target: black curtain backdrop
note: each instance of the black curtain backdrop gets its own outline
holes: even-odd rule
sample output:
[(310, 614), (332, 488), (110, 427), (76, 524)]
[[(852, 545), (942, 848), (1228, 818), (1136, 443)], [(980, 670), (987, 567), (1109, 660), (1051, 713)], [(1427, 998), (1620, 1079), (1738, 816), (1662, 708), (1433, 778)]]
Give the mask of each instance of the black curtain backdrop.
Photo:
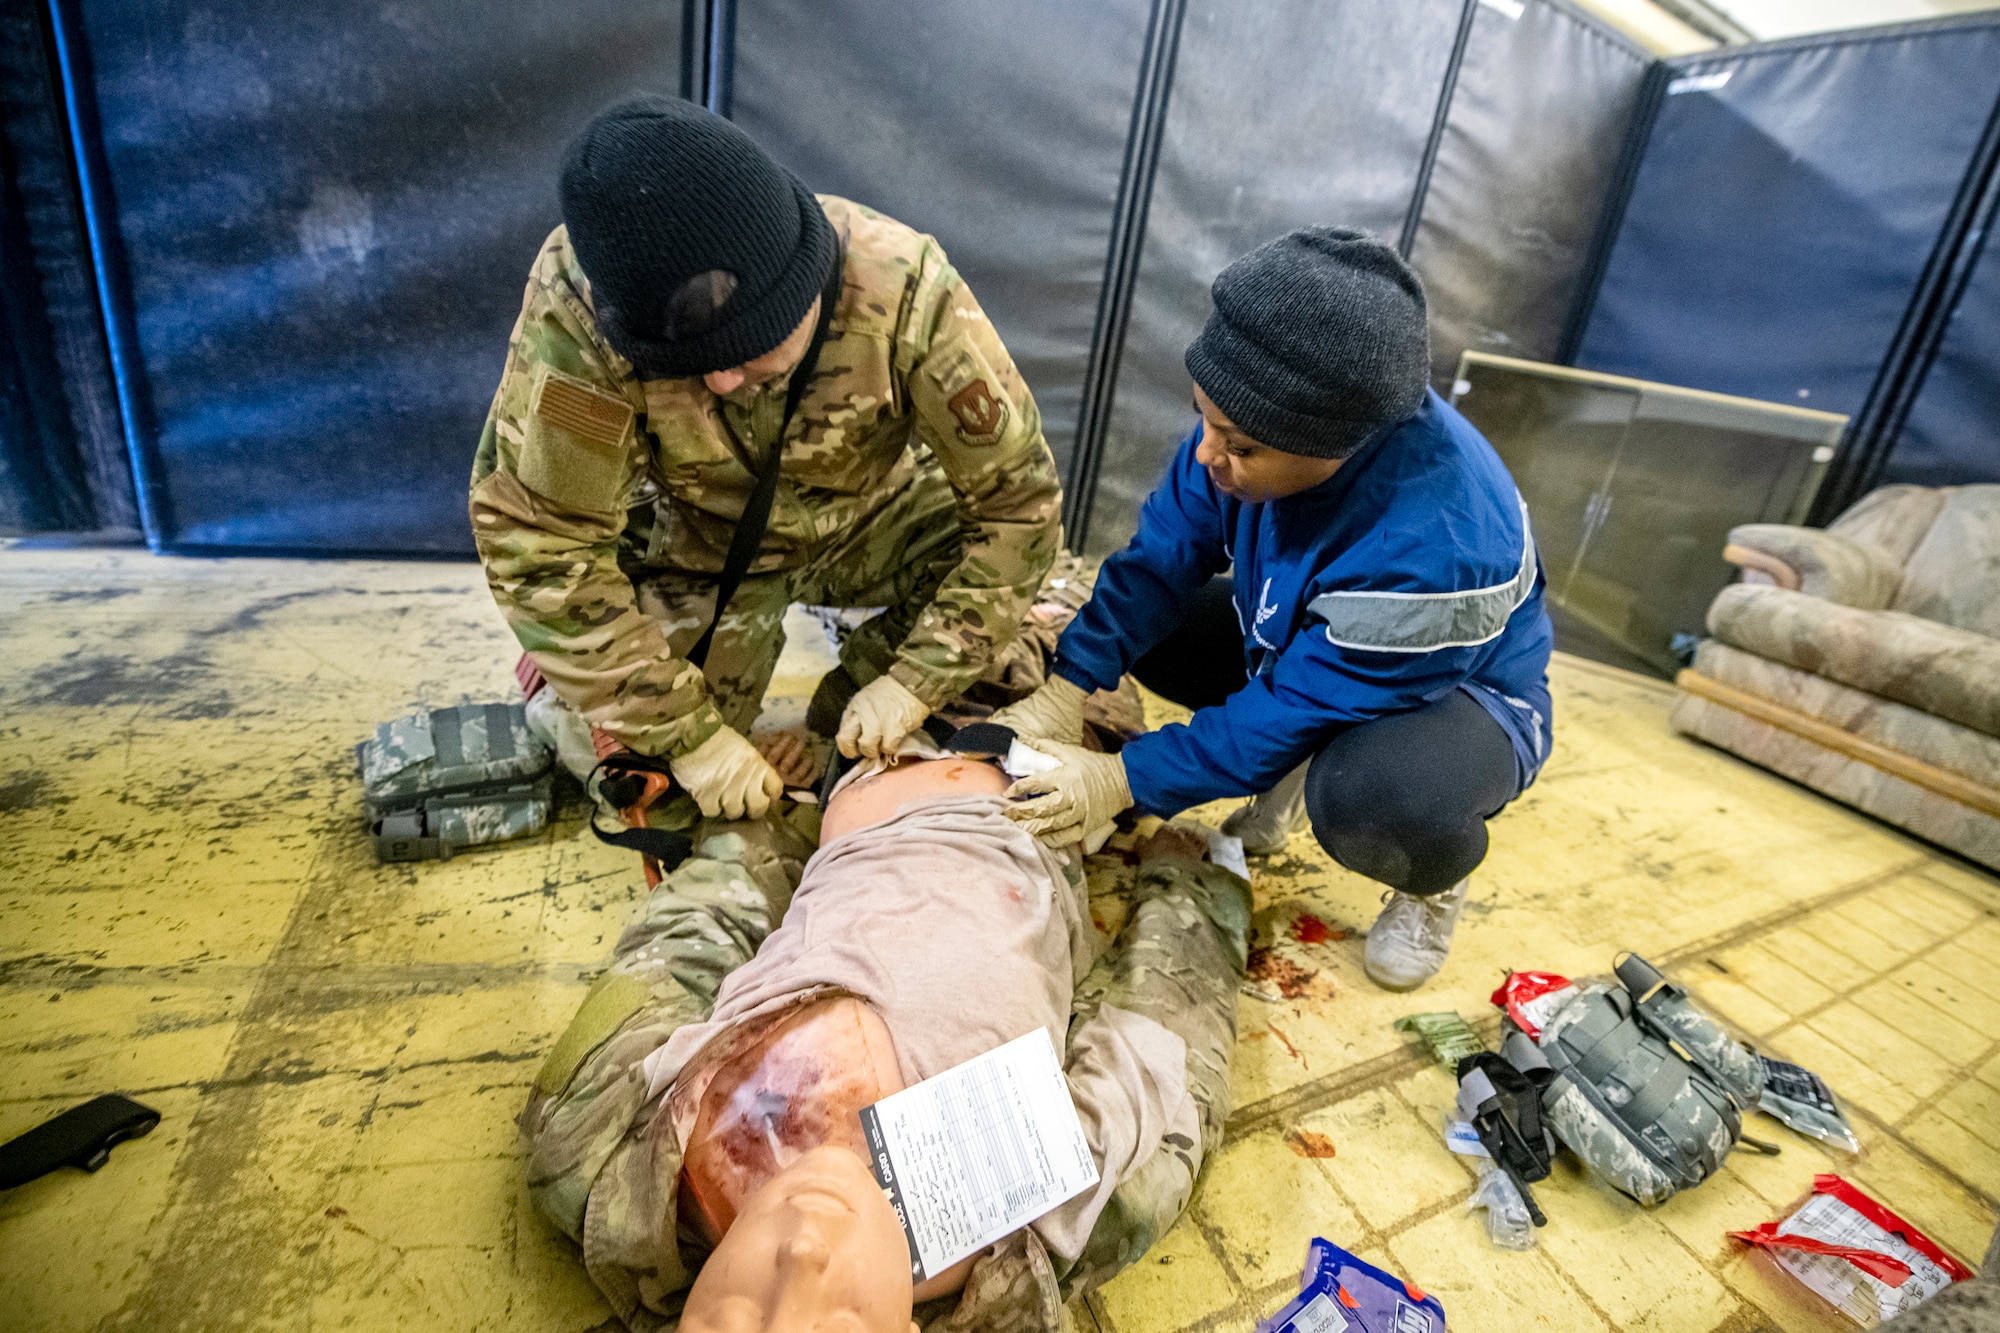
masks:
[(2000, 90), (2000, 23), (1989, 18), (1827, 35), (1674, 61), (1582, 341), (1578, 365), (1637, 377), (1852, 415), (1867, 401), (1927, 266)]
[(1990, 205), (1983, 221), (1969, 278), (1943, 332), (1941, 343), (1916, 393), (1908, 418), (1887, 460), (1882, 481), (1938, 485), (2000, 482), (2000, 245), (1992, 238), (1996, 217)]
[(1032, 388), (1059, 465), (1067, 465), (1099, 299), (1150, 0), (1103, 0), (1073, 5), (1037, 0), (930, 0), (918, 13), (902, 0), (737, 0), (733, 119), (816, 190), (852, 198), (937, 237), (989, 315)]
[(176, 547), (469, 554), (465, 482), (532, 259), (559, 217), (554, 180), (561, 145), (599, 106), (633, 89), (678, 90), (680, 6), (631, 0), (501, 6), (458, 1), (274, 4), (267, 0), (64, 0), (79, 96), (96, 126), (104, 242), (122, 282), (126, 381), (149, 462), (158, 540)]
[(124, 436), (114, 395), (48, 13), (35, 5), (15, 5), (0, 12), (0, 287), (4, 287), (5, 353), (0, 355), (0, 526), (19, 531), (96, 529), (128, 533), (139, 527)]
[(1651, 56), (1558, 0), (1488, 0), (1477, 5), (1410, 257), (1425, 281), (1430, 310), (1434, 383), (1447, 395), (1461, 352), (1469, 349), (1543, 361), (1556, 360), (1566, 322), (1580, 293), (1590, 248), (1616, 172)]
[[(2000, 21), (1987, 16), (1765, 44), (1658, 64), (1560, 0), (1276, 0), (1228, 7), (1211, 0), (942, 0), (919, 11), (885, 0), (536, 4), (55, 0), (3, 26), (9, 360), (0, 370), (0, 524), (146, 524), (156, 544), (178, 549), (465, 555), (465, 474), (534, 253), (557, 218), (554, 172), (562, 143), (596, 108), (632, 90), (714, 89), (748, 131), (816, 188), (867, 202), (941, 238), (1027, 373), (1059, 459), (1071, 455), (1087, 365), (1099, 367), (1090, 420), (1105, 423), (1095, 497), (1077, 497), (1093, 552), (1119, 546), (1191, 417), (1182, 352), (1209, 312), (1208, 285), (1222, 265), (1296, 225), (1339, 222), (1407, 241), (1432, 297), (1435, 377), (1444, 388), (1463, 347), (1555, 360), (1572, 340), (1589, 367), (1850, 413), (1875, 401), (1891, 480), (1992, 478), (2000, 263), (1981, 242), (1963, 182), (2000, 89)], [(65, 109), (79, 129), (81, 185), (71, 171)], [(1133, 273), (1129, 312), (1106, 273)], [(1158, 126), (1157, 176), (1143, 147)]]

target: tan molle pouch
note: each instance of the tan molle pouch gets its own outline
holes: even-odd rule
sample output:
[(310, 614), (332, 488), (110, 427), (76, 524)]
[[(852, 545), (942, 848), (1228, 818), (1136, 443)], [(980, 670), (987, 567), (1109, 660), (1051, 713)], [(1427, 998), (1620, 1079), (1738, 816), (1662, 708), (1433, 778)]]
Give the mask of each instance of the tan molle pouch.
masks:
[(535, 372), (518, 470), (519, 480), (530, 490), (565, 509), (584, 513), (601, 514), (617, 512), (634, 412), (628, 401), (543, 364)]
[(982, 446), (998, 443), (1007, 428), (1012, 409), (998, 385), (998, 379), (977, 348), (963, 344), (932, 359), (938, 363), (926, 367), (925, 374), (934, 382), (955, 422), (957, 436), (963, 445)]

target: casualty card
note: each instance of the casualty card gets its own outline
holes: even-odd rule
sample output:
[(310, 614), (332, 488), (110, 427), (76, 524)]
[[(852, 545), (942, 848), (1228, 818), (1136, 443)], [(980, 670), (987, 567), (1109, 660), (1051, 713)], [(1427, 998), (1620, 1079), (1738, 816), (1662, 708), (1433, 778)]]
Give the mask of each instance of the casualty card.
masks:
[(910, 1247), (913, 1281), (920, 1282), (1038, 1218), (1096, 1183), (1099, 1175), (1049, 1036), (1041, 1028), (861, 1110), (874, 1173), (900, 1218)]

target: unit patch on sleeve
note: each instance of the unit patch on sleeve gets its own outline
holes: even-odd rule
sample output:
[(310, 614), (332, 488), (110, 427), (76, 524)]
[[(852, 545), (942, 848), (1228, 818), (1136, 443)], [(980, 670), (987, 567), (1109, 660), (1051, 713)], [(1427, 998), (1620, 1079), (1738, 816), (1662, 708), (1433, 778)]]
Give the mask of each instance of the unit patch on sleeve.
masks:
[(973, 380), (949, 398), (947, 405), (960, 425), (962, 434), (970, 441), (977, 437), (979, 442), (990, 442), (997, 437), (1005, 412), (1003, 405), (993, 396), (984, 378)]

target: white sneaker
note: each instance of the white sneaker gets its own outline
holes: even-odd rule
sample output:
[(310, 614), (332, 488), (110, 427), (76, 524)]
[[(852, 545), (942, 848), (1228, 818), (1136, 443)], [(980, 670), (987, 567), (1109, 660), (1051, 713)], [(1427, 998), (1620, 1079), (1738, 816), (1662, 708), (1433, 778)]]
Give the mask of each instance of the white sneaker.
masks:
[(1385, 905), (1366, 935), (1363, 970), (1374, 983), (1386, 990), (1404, 992), (1418, 988), (1434, 976), (1446, 961), (1457, 917), (1467, 898), (1469, 881), (1465, 879), (1446, 892), (1425, 897), (1392, 890), (1383, 897)]
[(1221, 826), (1223, 834), (1241, 839), (1246, 855), (1268, 855), (1284, 849), (1291, 834), (1306, 822), (1305, 788), (1309, 762), (1300, 765), (1278, 781), (1273, 788), (1230, 814)]

